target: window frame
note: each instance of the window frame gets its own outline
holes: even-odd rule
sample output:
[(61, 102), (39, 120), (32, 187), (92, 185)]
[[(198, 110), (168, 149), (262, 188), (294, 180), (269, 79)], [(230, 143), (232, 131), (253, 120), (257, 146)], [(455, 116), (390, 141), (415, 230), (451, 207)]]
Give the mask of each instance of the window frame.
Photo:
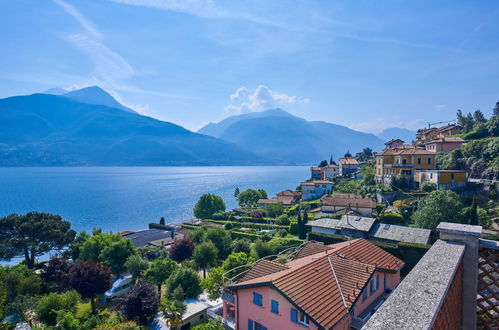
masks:
[(279, 302), (275, 300), (272, 299), (271, 302), (271, 312), (275, 314), (279, 314)]

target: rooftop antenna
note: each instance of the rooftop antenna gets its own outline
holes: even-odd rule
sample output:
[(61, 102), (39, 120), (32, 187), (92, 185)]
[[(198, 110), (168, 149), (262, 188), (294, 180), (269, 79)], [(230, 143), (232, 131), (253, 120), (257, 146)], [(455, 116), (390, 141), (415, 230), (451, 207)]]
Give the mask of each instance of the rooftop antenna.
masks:
[(430, 129), (432, 125), (441, 124), (454, 122), (457, 120), (450, 120), (448, 121), (435, 122), (433, 123), (427, 122), (428, 126), (428, 129)]

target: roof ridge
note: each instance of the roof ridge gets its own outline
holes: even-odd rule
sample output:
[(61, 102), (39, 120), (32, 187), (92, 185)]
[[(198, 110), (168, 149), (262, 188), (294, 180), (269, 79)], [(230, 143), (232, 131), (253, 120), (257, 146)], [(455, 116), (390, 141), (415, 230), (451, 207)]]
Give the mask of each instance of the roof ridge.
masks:
[(328, 258), (329, 264), (330, 266), (334, 277), (340, 293), (343, 303), (346, 309), (347, 308), (348, 308), (343, 294), (342, 289), (339, 282), (335, 272), (334, 267), (332, 262), (331, 257), (329, 254), (327, 260)]

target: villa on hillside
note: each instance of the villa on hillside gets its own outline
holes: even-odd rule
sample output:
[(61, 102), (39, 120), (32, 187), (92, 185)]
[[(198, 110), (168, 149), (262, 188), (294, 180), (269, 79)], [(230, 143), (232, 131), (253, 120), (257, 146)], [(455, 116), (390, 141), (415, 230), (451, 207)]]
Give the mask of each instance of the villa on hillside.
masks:
[(443, 153), (448, 153), (456, 149), (459, 149), (463, 147), (464, 140), (460, 137), (441, 137), (432, 140), (426, 143), (425, 146), (426, 150), (432, 151), (438, 153), (445, 152)]
[(344, 157), (339, 159), (339, 175), (349, 175), (352, 173), (356, 172), (359, 168), (359, 163), (356, 158), (352, 157)]
[(314, 329), (360, 329), (400, 282), (400, 271), (405, 265), (403, 261), (364, 239), (357, 239), (331, 245), (314, 242), (309, 242), (301, 248), (292, 260), (286, 263), (278, 263), (264, 259), (258, 260), (240, 280), (227, 286), (229, 291), (223, 293), (223, 317), (226, 324), (233, 324), (235, 329), (278, 329), (301, 330), (305, 328)]
[(460, 188), (465, 186), (468, 180), (467, 171), (463, 170), (429, 170), (425, 171), (414, 171), (414, 181), (416, 188), (422, 184), (426, 182), (433, 183), (437, 186), (437, 189), (455, 189)]
[(436, 127), (430, 128), (419, 129), (416, 134), (416, 139), (415, 144), (419, 146), (424, 146), (432, 140), (440, 138), (448, 137), (452, 135), (459, 134), (461, 131), (461, 126), (454, 124), (450, 124), (437, 128)]
[(339, 175), (339, 166), (335, 164), (328, 164), (328, 165), (321, 167), (312, 167), (310, 168), (311, 174), (311, 179), (314, 180), (326, 180), (331, 179), (336, 176)]
[(406, 178), (409, 184), (414, 184), (414, 170), (435, 170), (436, 166), (436, 152), (414, 146), (408, 147), (403, 146), (385, 150), (375, 155), (376, 161), (375, 179), (378, 184), (389, 185), (394, 177), (399, 177)]
[(323, 180), (314, 180), (300, 183), (302, 200), (307, 201), (317, 199), (325, 195), (331, 194), (333, 189), (333, 184), (331, 181)]
[(335, 193), (333, 196), (325, 196), (321, 197), (320, 204), (321, 212), (326, 213), (336, 213), (342, 211), (347, 211), (342, 213), (348, 213), (348, 211), (354, 211), (358, 214), (364, 216), (371, 217), (373, 211), (376, 207), (376, 200), (368, 198), (364, 198), (358, 195), (352, 194)]
[(311, 174), (311, 180), (318, 180), (322, 179), (321, 169), (323, 169), (320, 167), (312, 167), (310, 168)]
[(385, 147), (384, 151), (385, 150), (401, 146), (402, 144), (403, 146), (405, 142), (403, 140), (399, 139), (393, 139), (389, 141), (385, 143), (384, 142)]
[(172, 244), (177, 239), (182, 239), (184, 234), (177, 233), (173, 230), (151, 229), (144, 230), (135, 232), (131, 231), (122, 232), (121, 235), (125, 238), (130, 239), (136, 248), (142, 247), (150, 245), (160, 247), (166, 247)]
[(284, 206), (291, 206), (299, 202), (301, 197), (302, 193), (300, 192), (289, 190), (285, 190), (283, 191), (278, 193), (275, 198), (271, 199), (260, 199), (256, 202), (259, 207), (263, 207), (270, 204), (277, 204), (281, 203)]

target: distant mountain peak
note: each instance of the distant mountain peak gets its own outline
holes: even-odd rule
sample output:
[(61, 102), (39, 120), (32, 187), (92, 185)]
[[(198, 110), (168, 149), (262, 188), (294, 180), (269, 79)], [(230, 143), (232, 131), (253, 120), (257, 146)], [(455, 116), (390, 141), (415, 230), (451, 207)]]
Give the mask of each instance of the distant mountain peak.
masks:
[(66, 97), (83, 103), (104, 105), (109, 107), (114, 108), (120, 109), (129, 112), (136, 113), (135, 111), (125, 106), (120, 103), (109, 93), (102, 88), (94, 85), (71, 91), (67, 92), (63, 94), (58, 94)]
[(55, 88), (51, 88), (43, 92), (43, 94), (60, 95), (64, 94), (68, 92), (68, 90), (62, 88), (56, 87)]

